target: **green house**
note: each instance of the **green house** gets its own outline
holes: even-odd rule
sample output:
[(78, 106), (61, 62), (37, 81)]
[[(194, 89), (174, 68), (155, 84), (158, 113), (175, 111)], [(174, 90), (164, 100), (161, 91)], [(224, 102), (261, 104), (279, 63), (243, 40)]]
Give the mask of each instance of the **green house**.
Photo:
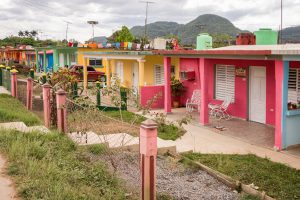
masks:
[(77, 63), (77, 48), (73, 47), (44, 47), (42, 48), (36, 48), (36, 55), (37, 71), (42, 72), (40, 71), (47, 72), (56, 71), (61, 67), (68, 67)]

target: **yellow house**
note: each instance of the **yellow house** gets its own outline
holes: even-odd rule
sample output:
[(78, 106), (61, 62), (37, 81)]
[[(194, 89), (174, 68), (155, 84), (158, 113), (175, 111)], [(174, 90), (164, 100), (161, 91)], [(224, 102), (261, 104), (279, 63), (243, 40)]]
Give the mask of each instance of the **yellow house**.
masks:
[[(81, 65), (86, 66), (97, 63), (103, 66), (96, 66), (96, 69), (105, 73), (107, 77), (107, 82), (110, 86), (111, 75), (116, 75), (120, 78), (121, 82), (125, 87), (133, 89), (138, 93), (142, 86), (164, 85), (164, 63), (163, 56), (153, 54), (152, 51), (131, 51), (108, 49), (98, 49), (82, 48), (78, 48), (78, 64)], [(176, 78), (179, 78), (179, 59), (173, 58), (171, 65), (171, 71)], [(87, 79), (84, 75), (84, 85), (87, 86)]]

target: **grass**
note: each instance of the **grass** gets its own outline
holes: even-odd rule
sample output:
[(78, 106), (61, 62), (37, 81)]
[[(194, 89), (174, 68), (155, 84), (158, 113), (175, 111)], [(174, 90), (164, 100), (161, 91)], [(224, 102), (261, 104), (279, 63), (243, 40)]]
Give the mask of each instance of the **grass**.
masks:
[(88, 200), (99, 199), (107, 200), (112, 199), (125, 199), (125, 189), (119, 179), (110, 173), (106, 166), (100, 161), (91, 161), (88, 155), (92, 152), (99, 155), (103, 150), (103, 147), (95, 146), (90, 148), (77, 146), (69, 139), (65, 136), (57, 133), (44, 134), (34, 133), (25, 134), (15, 131), (2, 131), (0, 134), (0, 150), (9, 159), (8, 174), (13, 177), (16, 184), (18, 194), (23, 199), (27, 200), (35, 199), (54, 200), (90, 199)]
[(201, 163), (233, 178), (240, 181), (245, 184), (249, 184), (254, 183), (254, 185), (258, 186), (260, 191), (265, 191), (270, 196), (279, 200), (287, 200), (300, 199), (300, 171), (279, 163), (275, 163), (267, 159), (260, 158), (254, 155), (238, 155), (206, 154), (188, 153), (183, 155), (192, 160), (201, 162)]
[(0, 94), (0, 122), (22, 121), (29, 126), (42, 124), (39, 118), (35, 115), (26, 109), (26, 108), (21, 102), (9, 95), (5, 94)]
[[(174, 141), (180, 137), (184, 134), (184, 130), (178, 127), (173, 124), (162, 124), (158, 126), (158, 137), (165, 140), (172, 140)], [(121, 116), (120, 111), (105, 111), (107, 112), (102, 112), (106, 115), (113, 118), (118, 119), (118, 120), (123, 119), (123, 121), (130, 123), (134, 122), (135, 125), (138, 126), (144, 121), (148, 118), (145, 117), (128, 111), (121, 111), (122, 115)]]

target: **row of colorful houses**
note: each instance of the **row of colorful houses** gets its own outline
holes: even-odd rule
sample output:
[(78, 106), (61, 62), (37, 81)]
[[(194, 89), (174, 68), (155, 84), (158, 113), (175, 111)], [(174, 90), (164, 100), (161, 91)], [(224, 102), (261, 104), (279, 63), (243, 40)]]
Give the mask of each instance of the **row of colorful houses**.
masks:
[(291, 109), (288, 104), (298, 105), (300, 100), (300, 44), (291, 44), (281, 45), (273, 44), (271, 45), (239, 45), (215, 49), (193, 50), (152, 50), (144, 51), (96, 48), (70, 47), (38, 48), (25, 55), (31, 56), (29, 61), (35, 61), (37, 71), (56, 71), (60, 67), (65, 67), (75, 64), (84, 66), (84, 86), (87, 87), (87, 66), (92, 66), (106, 74), (107, 78), (107, 84), (110, 85), (112, 75), (118, 76), (124, 86), (135, 90), (139, 95), (141, 104), (145, 103), (159, 93), (163, 96), (152, 107), (159, 109), (164, 109), (166, 113), (172, 112), (172, 100), (170, 82), (172, 75), (182, 82), (185, 87), (185, 91), (180, 97), (181, 106), (185, 106), (186, 100), (192, 96), (194, 90), (201, 90), (200, 122), (203, 126), (209, 124), (209, 116), (208, 103), (220, 104), (228, 96), (233, 97), (228, 112), (234, 117), (263, 124), (274, 127), (274, 146), (278, 149), (285, 149), (300, 144), (300, 122), (300, 109)]

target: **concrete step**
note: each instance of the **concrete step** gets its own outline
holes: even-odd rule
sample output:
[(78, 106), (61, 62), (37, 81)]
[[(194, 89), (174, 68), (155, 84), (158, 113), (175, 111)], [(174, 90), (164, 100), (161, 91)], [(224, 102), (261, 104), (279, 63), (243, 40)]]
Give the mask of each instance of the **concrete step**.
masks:
[(10, 122), (6, 123), (0, 123), (0, 129), (9, 130), (15, 130), (26, 133), (38, 131), (37, 132), (47, 133), (51, 131), (44, 126), (35, 126), (27, 127), (25, 123), (23, 122)]

